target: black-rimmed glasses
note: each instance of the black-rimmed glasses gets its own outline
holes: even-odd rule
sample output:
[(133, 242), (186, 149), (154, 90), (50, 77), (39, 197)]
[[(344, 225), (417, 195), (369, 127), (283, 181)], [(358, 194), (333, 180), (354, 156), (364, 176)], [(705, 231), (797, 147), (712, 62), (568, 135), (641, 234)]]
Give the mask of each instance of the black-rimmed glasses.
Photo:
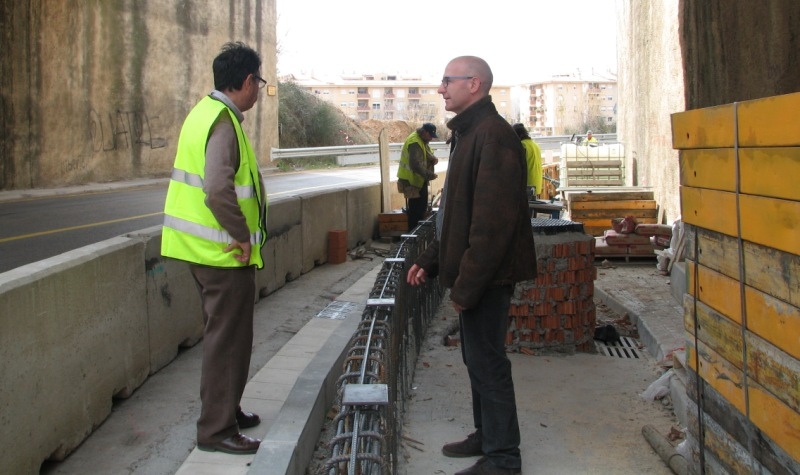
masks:
[(472, 79), (475, 77), (473, 76), (445, 76), (442, 78), (441, 85), (446, 88), (447, 88), (450, 83), (454, 80), (465, 79)]
[(258, 81), (258, 85), (259, 89), (263, 89), (267, 84), (267, 81), (262, 78), (259, 76), (254, 74), (255, 79)]

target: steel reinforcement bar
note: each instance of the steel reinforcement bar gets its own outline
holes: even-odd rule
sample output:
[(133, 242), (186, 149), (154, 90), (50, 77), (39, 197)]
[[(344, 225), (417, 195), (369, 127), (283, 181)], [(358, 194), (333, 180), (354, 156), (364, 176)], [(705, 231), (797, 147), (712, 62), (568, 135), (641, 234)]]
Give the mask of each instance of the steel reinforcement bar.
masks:
[(440, 303), (443, 293), (436, 279), (430, 279), (424, 285), (413, 287), (406, 284), (406, 271), (435, 238), (435, 213), (407, 235), (403, 235), (384, 262), (370, 294), (359, 326), (351, 340), (342, 374), (337, 383), (337, 415), (334, 420), (335, 434), (329, 443), (330, 457), (320, 471), (320, 475), (372, 475), (396, 473), (396, 463), (404, 406), (411, 384), (416, 361), (426, 330)]

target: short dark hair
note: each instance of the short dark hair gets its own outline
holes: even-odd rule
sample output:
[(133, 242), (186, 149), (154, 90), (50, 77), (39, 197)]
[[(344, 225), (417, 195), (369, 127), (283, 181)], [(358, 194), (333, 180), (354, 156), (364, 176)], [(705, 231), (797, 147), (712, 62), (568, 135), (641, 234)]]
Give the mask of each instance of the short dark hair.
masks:
[(261, 59), (258, 53), (248, 46), (241, 42), (229, 42), (224, 45), (220, 53), (213, 61), (213, 72), (215, 89), (222, 91), (231, 89), (236, 90), (241, 89), (248, 75), (253, 74), (258, 74), (261, 66)]
[(520, 139), (520, 140), (529, 139), (530, 139), (530, 136), (524, 124), (520, 123), (515, 123), (512, 127)]

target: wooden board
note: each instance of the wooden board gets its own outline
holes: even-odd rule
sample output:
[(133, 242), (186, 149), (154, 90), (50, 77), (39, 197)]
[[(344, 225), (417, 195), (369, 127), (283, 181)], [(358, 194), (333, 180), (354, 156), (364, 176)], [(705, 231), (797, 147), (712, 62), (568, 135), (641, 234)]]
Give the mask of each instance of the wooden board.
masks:
[(800, 106), (800, 93), (793, 93), (746, 101), (739, 103), (737, 112), (738, 118), (739, 147), (745, 147), (800, 146), (800, 116), (796, 113)]
[(654, 200), (654, 191), (568, 191), (565, 198), (571, 203), (575, 202), (598, 201), (631, 200)]
[[(742, 321), (741, 303), (739, 281), (712, 270), (701, 264), (695, 270), (696, 262), (686, 259), (687, 291), (689, 295), (697, 295), (698, 300), (740, 325)], [(697, 285), (694, 284), (697, 279)]]
[(612, 210), (627, 209), (634, 210), (657, 210), (657, 203), (653, 200), (606, 200), (602, 201), (575, 201), (570, 204), (570, 210)]
[[(775, 249), (744, 241), (744, 258), (745, 284), (794, 307), (800, 307), (800, 260), (797, 256)], [(693, 260), (699, 259), (695, 256), (695, 240), (701, 264), (734, 279), (740, 280), (738, 239), (709, 230), (686, 225), (684, 232), (687, 237), (687, 258)]]
[(671, 115), (673, 142), (673, 149), (688, 149), (733, 147), (735, 143), (734, 132), (735, 128), (734, 115), (734, 108), (732, 104), (718, 106), (676, 113)]
[(727, 191), (736, 191), (736, 157), (734, 149), (707, 149), (683, 150), (679, 152), (680, 185), (698, 188), (703, 188)]
[(800, 177), (800, 147), (769, 148), (740, 149), (739, 156), (741, 174), (743, 178), (740, 184), (742, 193), (791, 200), (800, 201), (800, 187), (797, 182)]

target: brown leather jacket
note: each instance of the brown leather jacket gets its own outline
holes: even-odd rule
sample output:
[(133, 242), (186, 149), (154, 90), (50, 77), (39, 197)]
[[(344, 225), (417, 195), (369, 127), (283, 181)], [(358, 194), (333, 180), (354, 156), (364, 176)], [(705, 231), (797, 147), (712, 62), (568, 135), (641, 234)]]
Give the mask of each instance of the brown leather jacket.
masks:
[(416, 263), (432, 276), (439, 275), (441, 284), (451, 289), (451, 300), (468, 309), (476, 306), (488, 286), (512, 285), (520, 281), (534, 279), (537, 273), (534, 243), (526, 192), (526, 163), (523, 149), (517, 136), (508, 122), (499, 115), (489, 96), (465, 109), (446, 124), (454, 132), (445, 187), (442, 224), (440, 239), (427, 248)]

